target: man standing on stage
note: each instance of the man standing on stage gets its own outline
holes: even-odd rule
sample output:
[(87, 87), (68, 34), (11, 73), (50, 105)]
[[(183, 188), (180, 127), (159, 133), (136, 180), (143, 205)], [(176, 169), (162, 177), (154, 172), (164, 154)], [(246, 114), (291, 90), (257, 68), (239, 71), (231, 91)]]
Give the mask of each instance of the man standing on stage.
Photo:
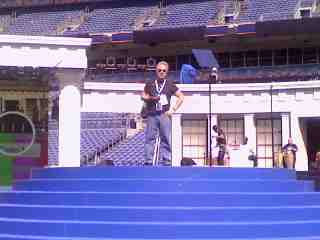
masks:
[[(168, 62), (162, 61), (157, 64), (156, 68), (157, 80), (146, 83), (142, 95), (142, 99), (146, 102), (147, 114), (147, 123), (145, 135), (145, 160), (147, 165), (152, 165), (156, 140), (159, 133), (160, 141), (160, 147), (159, 162), (163, 162), (164, 165), (171, 165), (171, 115), (178, 110), (182, 103), (184, 98), (183, 94), (173, 82), (167, 79), (169, 67)], [(170, 100), (174, 94), (177, 98), (175, 106), (170, 106)]]
[(296, 144), (294, 144), (292, 139), (291, 136), (288, 140), (288, 144), (287, 144), (282, 148), (284, 156), (284, 162), (287, 168), (294, 169), (295, 167), (296, 157), (296, 153), (298, 150), (298, 148)]

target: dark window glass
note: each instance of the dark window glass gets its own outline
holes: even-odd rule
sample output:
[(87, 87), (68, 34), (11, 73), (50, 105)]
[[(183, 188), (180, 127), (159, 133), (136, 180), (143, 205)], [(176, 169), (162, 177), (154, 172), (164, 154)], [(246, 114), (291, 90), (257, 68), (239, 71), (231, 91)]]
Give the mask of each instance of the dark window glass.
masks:
[(262, 50), (260, 53), (260, 65), (263, 66), (272, 66), (272, 50)]
[(190, 55), (178, 55), (177, 58), (177, 68), (180, 69), (181, 69), (182, 65), (185, 64), (190, 64)]
[(317, 63), (317, 49), (315, 48), (305, 48), (303, 51), (303, 64), (308, 64)]
[(274, 53), (274, 64), (277, 65), (286, 65), (287, 63), (287, 49), (278, 49), (280, 50), (275, 50)]
[(230, 66), (230, 54), (228, 53), (219, 53), (218, 56), (218, 62), (220, 66), (220, 67), (225, 68), (229, 68)]
[(302, 64), (302, 49), (294, 48), (290, 48), (292, 49), (288, 49), (289, 63), (290, 64)]
[(234, 68), (239, 67), (243, 67), (244, 65), (244, 56), (243, 52), (236, 52), (231, 54), (231, 66)]
[(246, 66), (258, 66), (258, 52), (256, 51), (250, 51), (246, 52)]

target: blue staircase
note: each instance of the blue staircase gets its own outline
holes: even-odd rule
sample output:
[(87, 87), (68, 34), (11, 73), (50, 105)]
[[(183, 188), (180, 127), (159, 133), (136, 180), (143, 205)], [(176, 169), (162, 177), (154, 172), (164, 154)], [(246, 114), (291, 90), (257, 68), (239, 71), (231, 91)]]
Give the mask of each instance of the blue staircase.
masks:
[(85, 168), (66, 168), (32, 169), (32, 179), (16, 181), (12, 190), (0, 190), (0, 240), (26, 239), (31, 240), (141, 240), (179, 239), (186, 240), (288, 240), (309, 240), (320, 239), (320, 192), (314, 192), (314, 185), (312, 181), (296, 181), (296, 172), (286, 169), (232, 168), (209, 168), (187, 167), (180, 168), (160, 167), (89, 167)]

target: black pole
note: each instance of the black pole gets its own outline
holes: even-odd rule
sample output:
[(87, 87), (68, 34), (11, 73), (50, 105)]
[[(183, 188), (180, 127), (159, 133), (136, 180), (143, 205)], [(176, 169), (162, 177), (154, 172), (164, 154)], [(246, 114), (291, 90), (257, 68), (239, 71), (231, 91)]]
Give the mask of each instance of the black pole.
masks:
[(212, 164), (212, 118), (211, 113), (212, 115), (211, 108), (212, 108), (211, 103), (211, 95), (212, 91), (211, 86), (211, 74), (210, 72), (209, 81), (209, 163), (211, 168)]
[(272, 142), (272, 166), (275, 167), (274, 152), (274, 131), (273, 114), (273, 87), (271, 82), (270, 89), (270, 102), (271, 108), (270, 106), (271, 120), (271, 132), (272, 130), (271, 134), (272, 140), (271, 138)]

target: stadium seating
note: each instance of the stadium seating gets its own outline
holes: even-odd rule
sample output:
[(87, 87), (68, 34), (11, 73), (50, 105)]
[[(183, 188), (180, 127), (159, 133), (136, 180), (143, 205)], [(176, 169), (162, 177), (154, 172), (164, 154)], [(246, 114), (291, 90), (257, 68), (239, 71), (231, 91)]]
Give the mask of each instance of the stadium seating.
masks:
[(165, 14), (162, 14), (157, 22), (153, 26), (154, 28), (161, 27), (173, 27), (189, 25), (194, 25), (198, 26), (203, 25), (207, 25), (208, 21), (216, 15), (217, 11), (216, 5), (217, 1), (195, 1), (194, 2), (182, 1), (173, 2), (173, 4), (169, 4), (165, 10)]
[(48, 132), (48, 164), (51, 165), (56, 165), (58, 162), (58, 151), (59, 153), (58, 144), (58, 136), (59, 132), (56, 128), (56, 130), (49, 129)]
[(42, 9), (36, 11), (31, 8), (18, 13), (14, 23), (9, 26), (7, 31), (9, 34), (28, 35), (58, 35), (58, 29), (59, 25), (64, 23), (66, 21), (70, 20), (74, 18), (79, 18), (83, 11), (75, 9), (54, 11), (48, 8)]
[(87, 77), (86, 79), (87, 81), (100, 82), (128, 82), (126, 83), (134, 82), (132, 83), (144, 82), (148, 80), (150, 80), (154, 78), (154, 72), (127, 72), (125, 73), (98, 73)]
[(250, 1), (245, 1), (241, 4), (244, 4), (239, 14), (238, 19), (237, 17), (238, 22), (255, 22), (257, 19), (256, 5), (257, 1), (253, 0), (248, 0)]
[[(136, 5), (130, 6), (127, 1), (118, 1), (120, 2), (105, 4), (93, 9), (90, 15), (89, 20), (80, 26), (74, 33), (76, 34), (89, 33), (114, 32), (118, 32), (133, 31), (137, 17), (144, 14), (149, 8), (154, 6), (147, 3), (143, 3), (144, 1), (140, 3), (136, 2)], [(156, 5), (154, 1), (152, 2)]]
[[(93, 160), (97, 152), (103, 152), (107, 150), (117, 143), (125, 138), (125, 130), (121, 129), (99, 129), (87, 130), (81, 129), (81, 147), (80, 151), (81, 155), (81, 159), (87, 162), (88, 161)], [(48, 150), (48, 165), (56, 165), (58, 162), (58, 138), (59, 130), (49, 130), (48, 139), (49, 143)]]
[[(234, 68), (221, 68), (219, 71), (219, 80), (223, 83), (233, 83), (268, 82), (274, 81), (275, 82), (300, 81), (304, 81), (311, 80), (320, 79), (320, 69), (319, 64), (306, 64), (304, 65), (293, 65), (271, 66), (248, 67)], [(154, 78), (155, 74), (154, 72), (132, 72), (128, 73), (114, 73), (97, 74), (93, 77), (88, 76), (86, 81), (101, 82), (143, 82), (155, 79)], [(169, 76), (170, 79), (177, 83), (181, 82), (180, 81), (180, 71), (170, 71)], [(207, 83), (207, 80), (203, 79), (198, 79), (193, 83)]]
[[(130, 4), (126, 1), (111, 1), (96, 3), (93, 2), (80, 5), (73, 4), (50, 7), (44, 6), (40, 7), (18, 8), (16, 20), (3, 32), (13, 34), (46, 35), (54, 35), (58, 34), (57, 29), (64, 21), (81, 16), (86, 6), (90, 9), (87, 21), (82, 22), (79, 27), (70, 31), (65, 31), (66, 35), (75, 35), (91, 33), (110, 33), (131, 31), (135, 29), (139, 18), (147, 17), (150, 10), (158, 6), (158, 1), (152, 0), (147, 1), (136, 1)], [(218, 18), (220, 9), (225, 9), (225, 13), (233, 12), (232, 7), (227, 7), (233, 4), (232, 1), (227, 0), (220, 3), (212, 0), (184, 1), (173, 1), (165, 7), (162, 11), (156, 22), (152, 25), (153, 28), (172, 27), (191, 25), (207, 25)], [(273, 0), (268, 2), (261, 0), (255, 1), (250, 0), (243, 2), (238, 17), (233, 21), (238, 22), (248, 22), (290, 19), (294, 18), (295, 12), (299, 6), (299, 0), (293, 0), (279, 1)], [(7, 22), (10, 17), (6, 11), (0, 14), (0, 22)]]
[(1, 0), (0, 3), (0, 8), (20, 7), (40, 6), (48, 6), (63, 5), (72, 4), (87, 3), (92, 2), (90, 3), (96, 2), (100, 2), (105, 0), (57, 0), (59, 1), (51, 0)]
[(288, 0), (284, 1), (272, 0), (267, 2), (262, 0), (257, 0), (255, 4), (257, 4), (256, 5), (254, 9), (256, 12), (256, 21), (262, 20), (263, 21), (278, 20), (289, 19), (293, 19), (295, 14), (296, 7), (298, 2), (298, 0)]
[(50, 119), (48, 122), (48, 130), (58, 130), (58, 121), (54, 120), (55, 119)]
[[(81, 120), (82, 124), (81, 131), (81, 137), (80, 141), (81, 147), (80, 151), (81, 157), (84, 165), (95, 159), (97, 153), (102, 153), (108, 150), (118, 143), (126, 138), (127, 114), (120, 113), (96, 112), (81, 112)], [(48, 165), (56, 165), (58, 162), (58, 136), (59, 132), (58, 123), (54, 120), (49, 120), (48, 141)]]
[(111, 147), (125, 138), (125, 130), (121, 129), (93, 129), (91, 130), (82, 130), (81, 133), (81, 155), (83, 156), (87, 156), (92, 157), (95, 153), (99, 152), (103, 152), (107, 150)]
[(140, 132), (138, 133), (132, 137), (127, 139), (119, 144), (114, 148), (110, 151), (104, 153), (101, 157), (102, 162), (108, 160), (112, 160), (116, 166), (135, 166), (144, 165), (144, 142), (145, 136), (144, 132)]
[(285, 65), (281, 66), (267, 67), (257, 67), (235, 68), (230, 68), (222, 69), (219, 75), (219, 79), (224, 83), (233, 82), (231, 83), (242, 82), (268, 82), (275, 81), (273, 82), (302, 81), (319, 79), (320, 73), (320, 68), (318, 64), (310, 64), (306, 65), (291, 65), (287, 66)]
[[(95, 74), (92, 76), (87, 76), (86, 81), (99, 82), (114, 82), (135, 83), (145, 83), (145, 82), (150, 80), (154, 80), (155, 76), (155, 72), (151, 71), (147, 71), (149, 72), (135, 72), (109, 73), (105, 73)], [(180, 72), (176, 71), (170, 71), (170, 73), (169, 77), (174, 81), (179, 81)]]

